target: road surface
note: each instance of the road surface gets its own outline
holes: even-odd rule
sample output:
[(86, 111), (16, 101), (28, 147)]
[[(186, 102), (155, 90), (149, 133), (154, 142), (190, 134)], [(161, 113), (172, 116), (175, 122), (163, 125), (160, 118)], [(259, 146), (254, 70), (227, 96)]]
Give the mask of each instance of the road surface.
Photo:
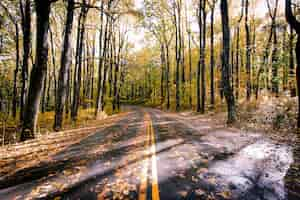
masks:
[(156, 109), (132, 107), (129, 112), (104, 120), (102, 124), (95, 126), (62, 133), (52, 134), (45, 139), (39, 139), (22, 144), (0, 149), (0, 199), (92, 199), (135, 199), (142, 200), (219, 199), (264, 200), (287, 199), (283, 179), (292, 161), (292, 155), (290, 147), (283, 145), (277, 144), (256, 133), (246, 133), (240, 130), (228, 128), (208, 117), (167, 113)]

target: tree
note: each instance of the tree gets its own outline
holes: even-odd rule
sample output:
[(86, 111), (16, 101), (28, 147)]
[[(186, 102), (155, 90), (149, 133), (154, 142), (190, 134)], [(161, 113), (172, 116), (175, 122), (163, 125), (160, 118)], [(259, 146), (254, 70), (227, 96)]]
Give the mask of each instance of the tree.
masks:
[(200, 44), (201, 44), (200, 49), (200, 55), (201, 73), (201, 108), (200, 110), (202, 114), (205, 112), (205, 108), (206, 92), (206, 65), (205, 61), (206, 53), (206, 15), (207, 17), (206, 10), (206, 0), (201, 0), (201, 16), (199, 17), (202, 17), (202, 32), (200, 32), (200, 37), (202, 41)]
[(222, 81), (224, 92), (225, 98), (226, 98), (228, 113), (228, 119), (227, 123), (234, 123), (236, 120), (236, 116), (235, 99), (233, 93), (232, 87), (230, 81), (229, 56), (230, 58), (230, 30), (229, 25), (228, 8), (228, 4), (227, 0), (221, 0), (220, 8), (221, 10), (222, 31), (223, 35), (223, 41), (222, 62)]
[(181, 0), (179, 0), (179, 2), (176, 0), (174, 0), (173, 3), (173, 14), (175, 30), (175, 48), (176, 68), (176, 74), (175, 78), (176, 86), (176, 95), (175, 99), (176, 105), (176, 111), (179, 111), (180, 109), (180, 65), (182, 64), (182, 60), (181, 54), (182, 52), (181, 47), (182, 49), (181, 28), (181, 8), (182, 4)]
[(249, 7), (249, 0), (245, 0), (245, 21), (246, 39), (246, 72), (247, 76), (246, 93), (246, 99), (249, 101), (251, 97), (251, 61), (251, 46), (250, 36), (249, 19), (248, 13)]
[[(103, 13), (104, 7), (104, 0), (103, 2), (102, 0), (100, 10), (101, 8), (100, 17), (100, 24), (99, 43), (99, 53), (98, 74), (97, 94), (96, 106), (95, 111), (95, 116), (98, 117), (98, 115), (102, 109), (102, 86), (102, 77), (103, 59), (103, 55), (105, 55), (106, 47), (106, 41), (103, 48), (103, 43), (104, 21), (104, 11)], [(108, 23), (106, 23), (105, 29), (104, 38), (108, 37), (107, 36), (107, 33)]]
[[(109, 30), (111, 21), (110, 18), (111, 16), (108, 14), (106, 14), (106, 18), (105, 29), (104, 26), (104, 17), (103, 13), (104, 9), (104, 3), (102, 0), (101, 7), (101, 17), (100, 15), (101, 24), (99, 38), (99, 46), (100, 48), (99, 53), (98, 74), (97, 98), (96, 103), (95, 114), (96, 118), (97, 118), (99, 114), (103, 111), (104, 103), (105, 86), (106, 80), (106, 70), (107, 72), (106, 62), (105, 58), (107, 57), (109, 46), (110, 37)], [(109, 0), (107, 3), (107, 10), (110, 10), (113, 0)], [(104, 33), (103, 31), (104, 28)]]
[[(292, 79), (293, 79), (295, 74), (294, 71), (294, 64), (295, 66), (294, 61), (294, 33), (293, 28), (290, 24), (289, 28), (290, 27), (289, 45), (289, 78)], [(290, 88), (291, 97), (295, 97), (296, 96), (296, 92), (295, 85), (291, 83), (290, 84), (289, 86)]]
[(265, 81), (265, 86), (268, 87), (268, 70), (267, 68), (269, 55), (270, 53), (270, 49), (272, 44), (273, 32), (274, 31), (270, 30), (266, 46), (264, 50), (263, 55), (262, 62), (258, 70), (258, 71), (256, 79), (256, 87), (255, 85), (256, 91), (255, 90), (256, 95), (256, 99), (258, 98), (260, 87), (260, 77), (263, 72), (265, 73), (267, 78), (265, 78), (264, 83)]
[(291, 0), (285, 0), (285, 13), (286, 19), (289, 24), (295, 31), (297, 35), (297, 41), (295, 50), (296, 54), (296, 59), (297, 63), (296, 72), (297, 92), (298, 96), (298, 118), (297, 127), (300, 128), (300, 22), (298, 21), (293, 13), (292, 9), (292, 5)]
[(24, 109), (28, 87), (28, 75), (29, 61), (31, 45), (31, 5), (30, 0), (25, 0), (25, 5), (23, 5), (23, 0), (19, 0), (20, 9), (21, 13), (21, 21), (23, 36), (23, 60), (21, 76), (22, 76), (21, 96), (20, 97), (20, 120), (22, 123), (24, 113)]
[(70, 69), (71, 65), (71, 39), (73, 23), (74, 13), (74, 0), (68, 0), (67, 12), (67, 16), (65, 24), (65, 31), (64, 35), (62, 52), (61, 57), (61, 65), (59, 73), (59, 79), (57, 92), (56, 96), (55, 111), (54, 130), (58, 131), (62, 128), (63, 114), (64, 109), (67, 95), (68, 79), (68, 73)]
[(45, 78), (47, 73), (48, 49), (48, 41), (49, 19), (51, 4), (55, 1), (47, 0), (35, 0), (36, 20), (37, 27), (36, 40), (36, 60), (31, 72), (29, 89), (27, 97), (23, 121), (23, 125), (20, 139), (23, 141), (36, 137), (35, 136), (37, 122), (41, 96)]
[(272, 58), (272, 88), (272, 92), (276, 94), (278, 97), (279, 90), (279, 86), (278, 69), (279, 65), (278, 58), (278, 43), (276, 27), (276, 21), (278, 6), (278, 0), (275, 1), (275, 5), (273, 10), (271, 9), (271, 5), (269, 1), (270, 0), (267, 0), (267, 4), (271, 21), (271, 29), (273, 37), (273, 41)]
[(203, 29), (202, 22), (202, 0), (199, 0), (198, 5), (198, 17), (199, 35), (199, 46), (200, 52), (199, 59), (197, 67), (197, 85), (196, 83), (197, 91), (197, 112), (200, 112), (201, 110), (201, 76), (200, 78), (201, 72), (201, 66), (202, 60), (201, 62), (202, 55), (201, 57), (202, 47), (202, 27)]
[(210, 4), (211, 13), (210, 24), (210, 103), (214, 108), (215, 102), (215, 93), (214, 72), (215, 64), (214, 47), (214, 20), (215, 8), (216, 0), (212, 0), (212, 1)]
[(73, 121), (77, 121), (78, 111), (80, 102), (80, 98), (82, 71), (82, 57), (84, 45), (85, 27), (86, 20), (89, 9), (89, 8), (86, 4), (86, 0), (83, 0), (82, 3), (78, 22), (77, 33), (76, 57), (74, 76), (73, 98), (71, 113), (71, 117)]
[(242, 20), (244, 16), (244, 0), (242, 0), (241, 3), (241, 12), (237, 23), (236, 32), (236, 51), (235, 68), (235, 76), (236, 74), (235, 83), (235, 96), (237, 100), (239, 98), (240, 82), (240, 57), (243, 57), (241, 56), (240, 43), (240, 25)]

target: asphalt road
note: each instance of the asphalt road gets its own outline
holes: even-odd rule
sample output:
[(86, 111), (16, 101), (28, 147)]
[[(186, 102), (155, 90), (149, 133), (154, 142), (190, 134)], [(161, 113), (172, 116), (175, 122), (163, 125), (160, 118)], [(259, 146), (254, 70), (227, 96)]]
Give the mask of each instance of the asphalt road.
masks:
[(34, 141), (25, 145), (14, 146), (14, 150), (22, 152), (11, 156), (4, 156), (8, 149), (0, 149), (0, 196), (0, 200), (19, 199), (135, 199), (141, 200), (214, 199), (273, 200), (287, 199), (283, 179), (288, 168), (292, 162), (292, 156), (291, 149), (287, 146), (277, 144), (256, 133), (246, 133), (242, 131), (225, 127), (207, 117), (167, 113), (156, 109), (132, 107), (128, 113), (116, 117), (99, 126), (91, 128), (74, 131), (59, 137), (53, 136), (47, 139), (47, 143), (43, 140)]

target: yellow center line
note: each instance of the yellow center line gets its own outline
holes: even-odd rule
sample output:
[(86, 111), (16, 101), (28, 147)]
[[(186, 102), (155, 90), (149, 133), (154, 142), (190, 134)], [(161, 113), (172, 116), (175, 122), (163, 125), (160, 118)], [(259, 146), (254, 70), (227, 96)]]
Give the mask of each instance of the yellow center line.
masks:
[(146, 134), (147, 140), (145, 148), (146, 149), (145, 153), (145, 157), (146, 157), (143, 164), (144, 164), (141, 176), (141, 183), (139, 191), (139, 200), (146, 200), (147, 198), (148, 177), (148, 170), (150, 163), (150, 154), (151, 156), (151, 164), (152, 174), (151, 172), (152, 180), (152, 200), (160, 200), (159, 193), (158, 179), (157, 172), (156, 148), (155, 140), (155, 136), (151, 118), (149, 114), (145, 114), (144, 121), (146, 129)]
[(148, 157), (149, 151), (148, 153), (148, 148), (150, 145), (150, 139), (149, 123), (145, 115), (144, 120), (144, 124), (146, 128), (146, 138), (145, 155), (144, 165), (142, 173), (140, 189), (139, 190), (139, 200), (146, 200), (147, 198), (147, 192), (148, 174), (149, 156)]
[(151, 150), (152, 156), (152, 199), (154, 200), (158, 200), (160, 199), (159, 194), (158, 180), (157, 171), (157, 166), (156, 153), (156, 149), (155, 138), (154, 131), (151, 119), (149, 115), (149, 127), (151, 136), (152, 144)]

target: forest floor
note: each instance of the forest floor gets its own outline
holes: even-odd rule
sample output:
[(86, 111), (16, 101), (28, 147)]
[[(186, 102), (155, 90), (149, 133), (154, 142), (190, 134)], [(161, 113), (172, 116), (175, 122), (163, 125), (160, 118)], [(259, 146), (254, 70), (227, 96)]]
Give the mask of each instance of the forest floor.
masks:
[(252, 131), (261, 133), (265, 136), (281, 144), (287, 144), (292, 148), (293, 152), (293, 163), (290, 167), (285, 177), (285, 181), (287, 192), (288, 190), (289, 199), (300, 199), (300, 134), (296, 127), (297, 121), (297, 98), (291, 98), (287, 96), (278, 98), (270, 97), (265, 96), (265, 97), (254, 103), (250, 104), (241, 105), (239, 111), (239, 122), (234, 126), (242, 130)]
[[(97, 126), (105, 122), (105, 119), (103, 122), (99, 119), (95, 119), (94, 114), (94, 109), (81, 109), (79, 111), (77, 120), (73, 121), (70, 117), (64, 119), (63, 130), (69, 130), (93, 126)], [(21, 128), (18, 115), (15, 120), (10, 116), (5, 122), (5, 127), (3, 119), (2, 121), (0, 116), (0, 145), (7, 145), (14, 144), (18, 141), (19, 135), (17, 134), (21, 132)], [(44, 137), (44, 136), (53, 133), (54, 114), (53, 110), (48, 112), (40, 113), (38, 119), (39, 119), (38, 124), (36, 137)], [(109, 115), (102, 113), (100, 117), (104, 119)], [(110, 114), (111, 117), (116, 115)]]
[[(144, 200), (149, 199), (252, 199), (286, 199), (285, 192), (284, 178), (293, 161), (297, 161), (296, 156), (292, 154), (294, 139), (288, 140), (283, 136), (274, 137), (275, 129), (269, 132), (260, 126), (261, 120), (254, 121), (254, 117), (258, 117), (259, 107), (250, 105), (247, 109), (238, 115), (248, 126), (238, 122), (233, 128), (225, 126), (225, 113), (200, 115), (190, 112), (172, 113), (149, 108), (131, 107), (128, 112), (113, 116), (83, 128), (71, 130), (65, 132), (44, 135), (33, 141), (7, 146), (0, 149), (0, 199), (140, 199)], [(291, 174), (288, 185), (297, 185), (295, 174)], [(299, 194), (295, 193), (288, 199), (296, 199)]]

